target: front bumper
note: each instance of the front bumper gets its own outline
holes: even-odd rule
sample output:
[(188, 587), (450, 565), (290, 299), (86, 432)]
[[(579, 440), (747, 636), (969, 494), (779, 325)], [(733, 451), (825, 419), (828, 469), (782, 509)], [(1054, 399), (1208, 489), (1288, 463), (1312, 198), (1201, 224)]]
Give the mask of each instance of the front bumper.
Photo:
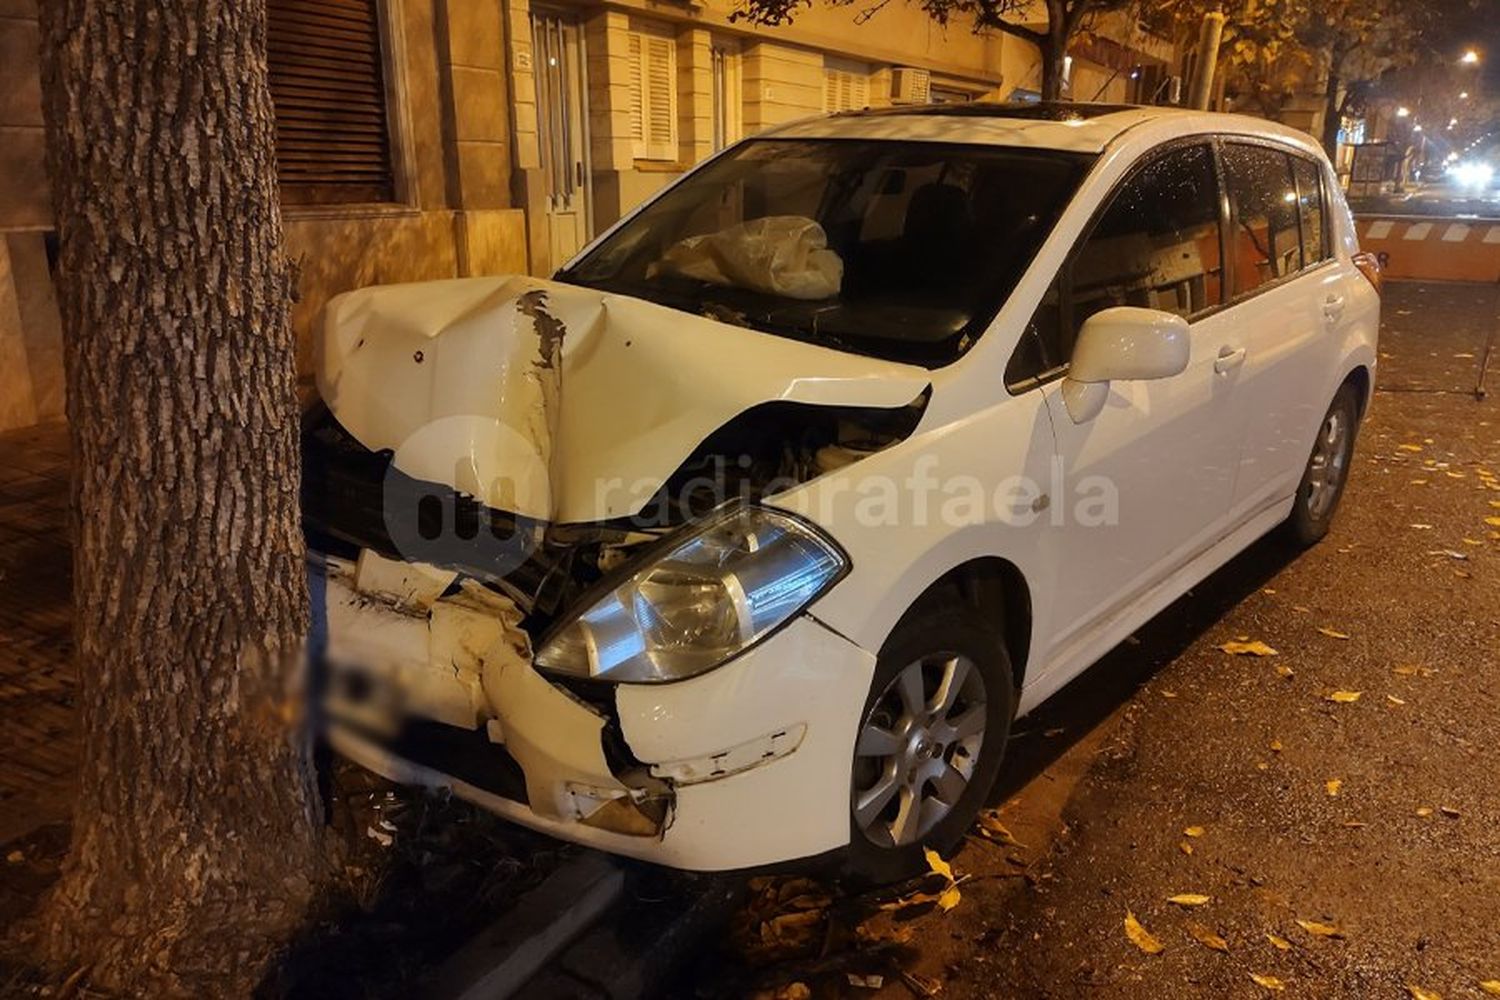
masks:
[[(553, 836), (618, 854), (688, 870), (727, 870), (775, 863), (834, 850), (848, 843), (851, 752), (875, 664), (875, 657), (804, 614), (751, 651), (712, 672), (672, 684), (615, 686), (612, 706), (581, 700), (505, 649), (474, 648), (484, 629), (468, 622), (457, 642), (451, 622), (464, 619), (436, 602), (425, 616), (381, 605), (358, 591), (349, 573), (329, 573), (315, 590), (325, 611), (328, 659), (335, 662), (362, 661), (406, 692), (405, 710), (435, 722), (420, 723), (491, 751), (493, 763), (450, 768), (435, 757), (403, 751), (403, 742), (337, 715), (328, 734), (334, 749), (364, 767), (402, 783), (443, 789), (505, 818)], [(610, 753), (609, 742), (617, 737), (625, 746)], [(519, 780), (504, 781), (506, 771), (519, 772)]]

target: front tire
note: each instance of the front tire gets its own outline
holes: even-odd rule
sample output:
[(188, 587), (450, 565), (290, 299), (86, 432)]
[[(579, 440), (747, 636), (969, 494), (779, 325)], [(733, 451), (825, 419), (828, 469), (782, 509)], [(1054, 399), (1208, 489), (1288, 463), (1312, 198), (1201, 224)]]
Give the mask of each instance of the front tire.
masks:
[(1346, 382), (1336, 394), (1322, 422), (1295, 498), (1293, 509), (1286, 523), (1286, 533), (1295, 544), (1305, 547), (1315, 544), (1327, 534), (1346, 485), (1351, 466), (1359, 414), (1357, 391), (1354, 385)]
[(907, 878), (925, 870), (924, 846), (945, 854), (955, 848), (983, 805), (998, 774), (1014, 712), (1014, 684), (1010, 660), (999, 635), (968, 607), (933, 607), (908, 613), (882, 648), (855, 742), (851, 791), (851, 827), (846, 869), (858, 881), (881, 884)]

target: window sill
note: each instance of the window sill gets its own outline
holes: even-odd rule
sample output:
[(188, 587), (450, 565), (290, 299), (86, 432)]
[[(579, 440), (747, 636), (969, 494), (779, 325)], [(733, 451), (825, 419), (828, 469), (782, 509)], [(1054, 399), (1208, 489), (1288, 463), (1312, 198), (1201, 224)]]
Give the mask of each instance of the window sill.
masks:
[(678, 161), (660, 160), (634, 159), (633, 167), (636, 171), (644, 173), (682, 173), (688, 168)]
[(417, 206), (405, 203), (376, 202), (372, 203), (282, 205), (283, 220), (292, 222), (328, 219), (344, 219), (367, 218), (378, 219), (415, 217), (423, 213)]

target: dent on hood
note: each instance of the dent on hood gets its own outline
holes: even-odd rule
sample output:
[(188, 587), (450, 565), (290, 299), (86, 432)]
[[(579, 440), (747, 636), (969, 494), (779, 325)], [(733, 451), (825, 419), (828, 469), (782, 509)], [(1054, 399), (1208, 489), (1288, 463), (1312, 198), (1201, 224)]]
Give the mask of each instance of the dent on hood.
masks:
[[(845, 409), (838, 419), (887, 423), (877, 414), (920, 414), (929, 381), (921, 369), (795, 342), (616, 294), (524, 277), (477, 278), (369, 288), (339, 296), (327, 308), (317, 347), (317, 382), (322, 397), (336, 421), (367, 449), (391, 452), (393, 467), (415, 479), (450, 486), (496, 509), (557, 524), (585, 524), (638, 515), (678, 471), (698, 457), (708, 439), (751, 410), (773, 403)], [(836, 432), (821, 444), (872, 443), (882, 435), (854, 427)]]

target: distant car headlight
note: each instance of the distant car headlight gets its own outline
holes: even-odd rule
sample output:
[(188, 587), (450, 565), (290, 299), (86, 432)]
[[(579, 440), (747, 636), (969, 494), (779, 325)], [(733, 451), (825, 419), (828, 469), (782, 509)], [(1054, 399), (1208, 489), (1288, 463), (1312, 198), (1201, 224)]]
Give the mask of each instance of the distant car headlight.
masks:
[(560, 626), (538, 651), (534, 661), (541, 669), (571, 676), (631, 683), (660, 683), (688, 678), (717, 667), (767, 636), (831, 587), (849, 567), (846, 555), (818, 530), (790, 514), (755, 506), (726, 507), (687, 529), (649, 564), (635, 568), (584, 611)]
[(1461, 184), (1468, 187), (1482, 188), (1488, 187), (1494, 176), (1494, 168), (1486, 163), (1470, 161), (1455, 163), (1450, 169), (1456, 180)]

